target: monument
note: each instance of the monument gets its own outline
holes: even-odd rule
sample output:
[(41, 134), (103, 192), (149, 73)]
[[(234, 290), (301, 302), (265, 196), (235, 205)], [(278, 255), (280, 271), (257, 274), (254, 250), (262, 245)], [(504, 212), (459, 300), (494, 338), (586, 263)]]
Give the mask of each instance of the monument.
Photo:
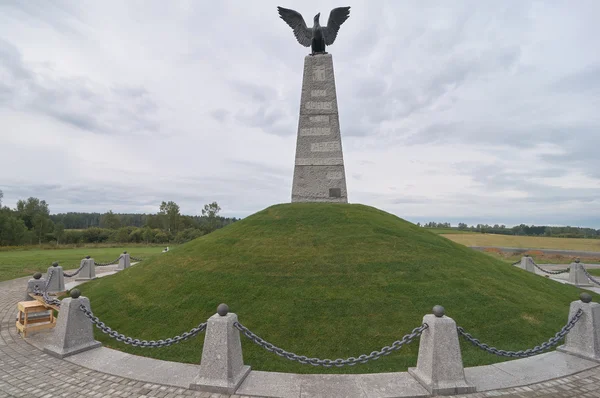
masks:
[(292, 202), (348, 202), (340, 129), (332, 56), (325, 51), (325, 46), (333, 44), (341, 25), (349, 16), (349, 7), (334, 8), (331, 12), (326, 26), (321, 26), (319, 22), (320, 13), (314, 17), (314, 27), (308, 28), (302, 16), (297, 11), (278, 7), (280, 17), (291, 27), (298, 42), (306, 47), (311, 47), (312, 53), (305, 57), (297, 139), (295, 163), (292, 191)]

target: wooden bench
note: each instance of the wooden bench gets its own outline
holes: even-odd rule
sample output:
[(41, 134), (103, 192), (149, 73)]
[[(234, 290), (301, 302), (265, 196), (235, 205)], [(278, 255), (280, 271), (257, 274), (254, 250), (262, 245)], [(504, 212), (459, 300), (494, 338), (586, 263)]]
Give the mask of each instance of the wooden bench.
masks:
[[(17, 306), (19, 311), (16, 323), (17, 330), (22, 333), (25, 338), (28, 332), (52, 328), (55, 327), (56, 323), (52, 306), (42, 303), (36, 299), (35, 301), (26, 301), (18, 302)], [(30, 315), (34, 314), (40, 314), (35, 316), (30, 319)]]

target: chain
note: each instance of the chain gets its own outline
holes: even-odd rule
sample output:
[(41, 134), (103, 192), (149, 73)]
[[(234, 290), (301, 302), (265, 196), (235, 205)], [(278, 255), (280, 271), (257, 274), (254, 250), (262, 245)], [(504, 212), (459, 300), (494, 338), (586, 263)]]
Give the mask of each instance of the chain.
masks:
[(258, 345), (265, 349), (289, 360), (298, 362), (302, 364), (309, 364), (313, 366), (323, 366), (327, 368), (334, 366), (339, 367), (346, 366), (352, 366), (358, 363), (365, 363), (369, 361), (378, 359), (382, 356), (388, 355), (392, 352), (398, 350), (403, 346), (413, 341), (413, 339), (421, 335), (428, 325), (424, 324), (412, 330), (410, 334), (405, 335), (401, 340), (396, 341), (390, 346), (385, 346), (379, 351), (374, 351), (367, 355), (361, 355), (358, 357), (350, 357), (346, 359), (340, 359), (333, 360), (329, 359), (309, 358), (305, 356), (300, 356), (277, 347), (261, 338), (252, 332), (247, 328), (238, 322), (234, 322), (234, 326), (248, 338)]
[(568, 273), (570, 270), (570, 268), (565, 269), (567, 270), (553, 271), (548, 271), (543, 269), (531, 259), (530, 259), (533, 265), (541, 271), (548, 274), (552, 274), (556, 275), (557, 274)]
[(179, 335), (174, 337), (156, 341), (152, 340), (151, 341), (135, 339), (128, 337), (113, 330), (102, 322), (96, 317), (93, 314), (87, 307), (81, 304), (79, 308), (83, 311), (87, 318), (98, 328), (104, 333), (117, 340), (126, 344), (138, 347), (147, 348), (157, 348), (166, 347), (194, 337), (206, 329), (207, 323), (201, 323), (196, 327), (192, 328), (189, 332), (184, 332), (180, 337)]
[(516, 351), (510, 351), (500, 350), (496, 348), (480, 342), (478, 339), (472, 337), (472, 335), (464, 331), (463, 327), (457, 327), (458, 332), (468, 341), (475, 346), (480, 348), (489, 353), (494, 354), (499, 356), (523, 358), (539, 354), (555, 345), (571, 330), (582, 315), (583, 312), (580, 308), (564, 327), (551, 338), (542, 344), (531, 349)]
[(117, 264), (118, 262), (122, 257), (123, 256), (119, 256), (118, 258), (110, 262), (104, 263), (100, 263), (94, 262), (94, 265), (97, 266), (105, 266)]
[(130, 255), (130, 259), (136, 261), (143, 261), (143, 260), (142, 258), (138, 258), (131, 256)]
[(598, 285), (600, 285), (600, 281), (599, 281), (596, 279), (587, 271), (583, 265), (581, 265), (581, 268), (585, 274), (588, 278), (589, 280)]
[(511, 264), (513, 266), (517, 265), (521, 263), (521, 260), (520, 260), (518, 261), (517, 261)]
[(40, 295), (41, 295), (46, 303), (50, 305), (60, 306), (61, 302), (60, 300), (53, 298), (49, 297), (47, 292), (51, 281), (54, 274), (54, 270), (52, 267), (48, 273), (48, 278), (44, 286), (43, 291), (40, 292), (38, 288), (34, 288), (34, 294), (39, 296)]
[(73, 277), (79, 274), (83, 268), (85, 264), (86, 263), (82, 263), (80, 266), (74, 273), (70, 274), (63, 271), (63, 275), (66, 277)]

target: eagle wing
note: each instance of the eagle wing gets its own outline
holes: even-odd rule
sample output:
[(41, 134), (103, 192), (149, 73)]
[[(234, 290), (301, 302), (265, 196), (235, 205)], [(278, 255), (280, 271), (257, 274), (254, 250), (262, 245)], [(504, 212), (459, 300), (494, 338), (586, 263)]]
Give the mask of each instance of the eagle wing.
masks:
[(311, 45), (312, 37), (312, 28), (308, 28), (301, 14), (294, 10), (288, 9), (281, 7), (277, 7), (280, 17), (291, 27), (296, 38), (299, 43), (307, 48)]
[(350, 7), (340, 7), (332, 10), (328, 20), (327, 27), (323, 27), (323, 30), (325, 42), (326, 45), (332, 45), (336, 38), (341, 25), (349, 18)]

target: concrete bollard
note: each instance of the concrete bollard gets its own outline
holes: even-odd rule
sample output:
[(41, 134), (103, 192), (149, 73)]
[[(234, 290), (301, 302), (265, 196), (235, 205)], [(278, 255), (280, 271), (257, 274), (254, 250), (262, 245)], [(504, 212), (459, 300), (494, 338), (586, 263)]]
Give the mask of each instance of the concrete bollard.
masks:
[(234, 323), (238, 321), (237, 314), (229, 313), (227, 305), (221, 304), (218, 308), (218, 313), (214, 315), (208, 320), (201, 361), (199, 375), (190, 386), (190, 389), (200, 390), (218, 393), (233, 394), (246, 377), (250, 371), (250, 366), (244, 365), (239, 330), (234, 327)]
[(130, 261), (130, 255), (126, 252), (128, 251), (124, 251), (124, 253), (120, 256), (118, 265), (117, 270), (123, 270), (130, 267), (131, 266)]
[(592, 286), (588, 278), (582, 268), (582, 264), (581, 264), (579, 259), (576, 259), (575, 262), (570, 264), (569, 277), (568, 282), (576, 286)]
[(432, 314), (424, 315), (423, 322), (429, 326), (423, 332), (420, 339), (417, 367), (407, 369), (410, 374), (433, 395), (449, 395), (470, 393), (476, 391), (476, 387), (466, 381), (460, 348), (456, 324), (454, 320), (444, 315), (444, 308), (440, 306), (435, 306)]
[(65, 287), (63, 271), (62, 267), (58, 265), (58, 262), (54, 262), (50, 268), (49, 266), (47, 273), (46, 280), (50, 280), (48, 288), (48, 293), (53, 293), (64, 292), (66, 291)]
[(527, 255), (521, 258), (521, 262), (520, 267), (521, 268), (529, 272), (535, 273), (535, 268), (533, 263), (533, 259)]
[(30, 296), (29, 297), (29, 293), (34, 293), (37, 289), (37, 291), (42, 292), (46, 283), (46, 279), (42, 277), (42, 273), (35, 273), (32, 279), (29, 279), (25, 295), (24, 301), (36, 300)]
[(90, 258), (90, 256), (86, 256), (86, 258), (81, 260), (80, 266), (82, 266), (81, 270), (78, 275), (78, 277), (74, 280), (78, 281), (82, 281), (96, 279), (95, 266), (94, 258)]
[(56, 357), (62, 358), (95, 348), (100, 347), (101, 343), (94, 340), (93, 331), (93, 325), (80, 308), (82, 304), (89, 310), (90, 306), (89, 298), (84, 297), (80, 297), (80, 291), (74, 288), (71, 292), (71, 297), (61, 301), (59, 316), (49, 345), (44, 348), (44, 352)]
[(557, 350), (563, 352), (593, 361), (600, 362), (600, 304), (591, 302), (592, 296), (587, 293), (580, 294), (580, 300), (572, 302), (570, 306), (569, 316), (569, 320), (573, 317), (578, 310), (582, 309), (583, 313), (578, 321), (565, 337), (565, 344), (557, 348)]

